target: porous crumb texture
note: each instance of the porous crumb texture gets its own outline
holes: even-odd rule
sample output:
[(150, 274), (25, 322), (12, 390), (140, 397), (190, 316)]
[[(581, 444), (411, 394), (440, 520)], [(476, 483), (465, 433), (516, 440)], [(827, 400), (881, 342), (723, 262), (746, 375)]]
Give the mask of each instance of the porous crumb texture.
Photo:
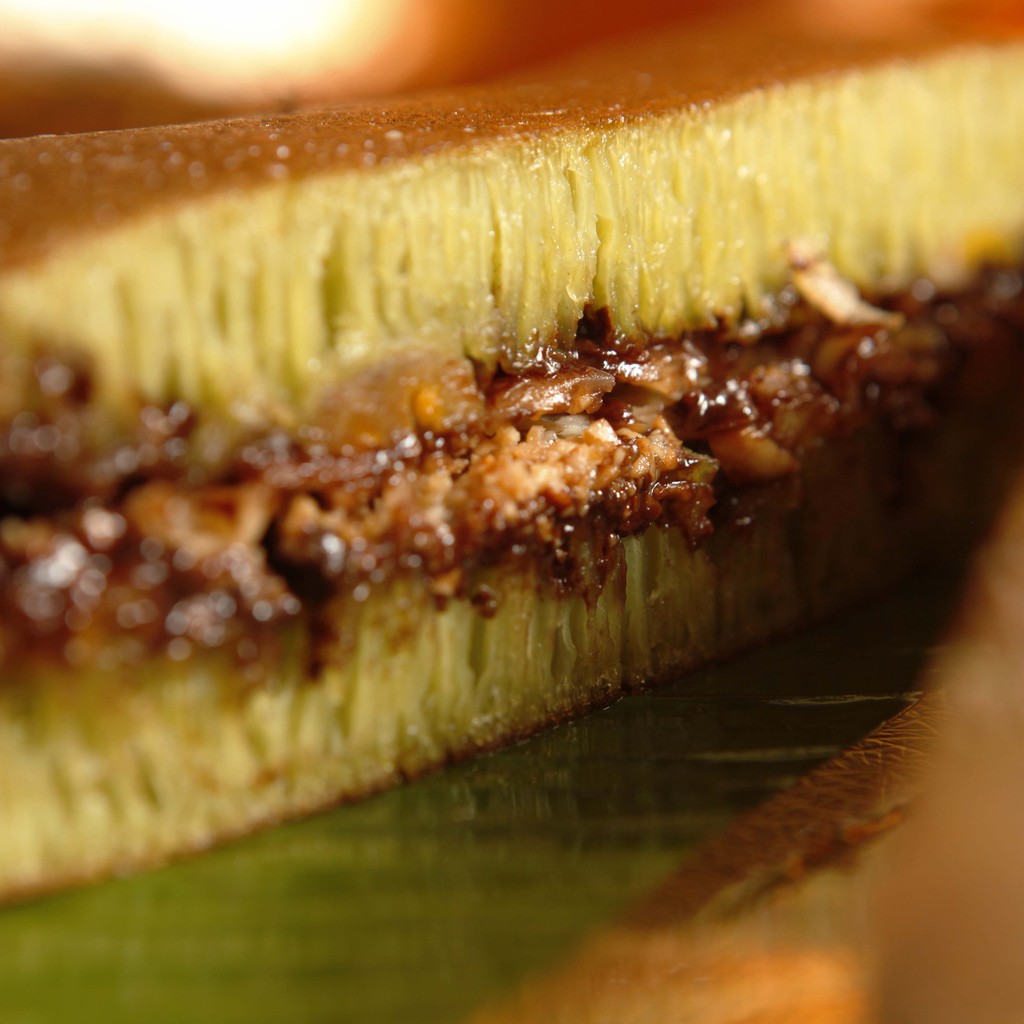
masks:
[[(840, 272), (871, 292), (903, 286), (920, 274), (954, 286), (983, 258), (1016, 262), (1024, 229), (1024, 48), (958, 48), (939, 55), (754, 89), (713, 104), (654, 105), (571, 107), (572, 89), (550, 95), (553, 130), (540, 132), (544, 107), (528, 92), (525, 128), (493, 118), (477, 128), (471, 110), (447, 109), (449, 128), (462, 124), (464, 141), (434, 140), (421, 127), (428, 109), (403, 110), (370, 124), (341, 114), (225, 124), (176, 138), (155, 132), (16, 143), (3, 160), (7, 206), (0, 313), (6, 345), (17, 348), (47, 340), (92, 353), (101, 372), (99, 397), (113, 408), (132, 397), (165, 402), (176, 397), (263, 417), (304, 402), (354, 366), (413, 341), (494, 363), (524, 364), (549, 344), (571, 341), (586, 307), (608, 309), (616, 329), (630, 336), (673, 335), (686, 327), (772, 318), (773, 297), (788, 277), (787, 245), (795, 241), (820, 249)], [(61, 182), (91, 213), (70, 232), (24, 213), (69, 203)]]
[[(728, 552), (729, 568), (717, 568), (707, 552), (692, 552), (678, 534), (658, 528), (623, 544), (623, 560), (592, 608), (580, 597), (554, 599), (529, 573), (501, 580), (502, 602), (491, 619), (459, 600), (438, 614), (423, 587), (395, 585), (359, 605), (347, 601), (338, 611), (345, 628), (337, 660), (309, 681), (300, 630), (269, 681), (247, 686), (233, 664), (197, 657), (180, 667), (163, 660), (128, 685), (118, 674), (75, 672), (3, 687), (0, 720), (0, 796), (5, 840), (0, 846), (0, 891), (31, 890), (57, 879), (106, 872), (113, 866), (144, 863), (377, 787), (566, 715), (580, 707), (612, 700), (624, 684), (704, 659), (722, 648), (787, 625), (799, 614), (799, 583), (780, 523), (762, 522), (745, 544)], [(742, 600), (770, 613), (747, 619), (735, 604)]]
[(359, 796), (615, 699), (624, 692), (796, 627), (887, 586), (935, 547), (956, 544), (952, 525), (989, 498), (990, 478), (973, 471), (965, 454), (979, 437), (956, 424), (915, 468), (915, 496), (894, 511), (891, 489), (907, 468), (887, 433), (861, 432), (806, 459), (802, 476), (807, 498), (794, 510), (786, 501), (768, 501), (752, 523), (725, 525), (696, 550), (675, 530), (657, 527), (623, 540), (605, 585), (597, 597), (559, 594), (532, 568), (483, 572), (480, 581), (502, 595), (490, 618), (460, 598), (440, 610), (420, 580), (396, 580), (360, 603), (341, 595), (331, 615), (339, 630), (315, 678), (308, 675), (308, 633), (300, 620), (282, 644), (282, 654), (263, 681), (247, 680), (231, 659), (216, 652), (179, 663), (159, 658), (138, 671), (35, 669), (30, 679), (10, 674), (0, 692), (0, 822), (0, 899), (12, 898), (163, 861), (273, 822)]

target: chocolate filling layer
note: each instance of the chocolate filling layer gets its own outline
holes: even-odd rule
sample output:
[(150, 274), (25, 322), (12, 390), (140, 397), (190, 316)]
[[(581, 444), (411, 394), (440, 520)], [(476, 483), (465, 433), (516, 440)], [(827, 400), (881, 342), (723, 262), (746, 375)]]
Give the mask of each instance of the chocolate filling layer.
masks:
[(307, 612), (315, 634), (318, 609), (340, 592), (358, 601), (399, 573), (420, 577), (440, 601), (467, 596), (487, 615), (499, 597), (472, 584), (479, 567), (526, 559), (543, 562), (556, 586), (582, 592), (602, 585), (609, 555), (620, 538), (658, 524), (674, 526), (699, 545), (739, 494), (797, 475), (805, 452), (831, 437), (879, 420), (902, 433), (928, 429), (973, 351), (997, 353), (1022, 342), (1024, 301), (1020, 274), (1000, 270), (957, 297), (935, 295), (927, 283), (887, 303), (903, 323), (836, 325), (793, 299), (783, 326), (736, 337), (709, 330), (641, 342), (616, 337), (600, 313), (585, 318), (572, 350), (552, 352), (542, 365), (526, 373), (486, 372), (468, 362), (419, 352), (369, 370), (333, 390), (304, 425), (255, 429), (208, 422), (180, 402), (164, 409), (140, 404), (134, 428), (114, 432), (93, 400), (89, 367), (47, 349), (0, 393), (0, 661), (42, 660), (115, 667), (162, 651), (180, 660), (200, 649), (225, 649), (252, 667), (271, 657), (283, 623)]

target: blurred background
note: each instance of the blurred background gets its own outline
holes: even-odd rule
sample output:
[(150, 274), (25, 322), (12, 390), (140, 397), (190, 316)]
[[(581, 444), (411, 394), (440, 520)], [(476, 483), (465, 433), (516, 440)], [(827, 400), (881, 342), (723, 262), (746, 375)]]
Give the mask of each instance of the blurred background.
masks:
[(181, 122), (238, 113), (270, 113), (424, 88), (477, 82), (540, 64), (560, 53), (687, 18), (694, 21), (759, 5), (780, 17), (822, 23), (836, 31), (907, 32), (923, 18), (949, 19), (969, 11), (972, 18), (1020, 19), (1018, 0), (862, 0), (856, 5), (843, 0), (555, 0), (282, 0), (242, 3), (211, 0), (0, 0), (0, 137)]
[(426, 87), (481, 81), (548, 58), (561, 51), (685, 17), (702, 17), (713, 8), (738, 6), (743, 0), (716, 5), (708, 0), (644, 0), (630, 5), (613, 0), (321, 0), (283, 0), (243, 3), (193, 0), (0, 0), (0, 134), (9, 136), (176, 122), (242, 112), (274, 112)]

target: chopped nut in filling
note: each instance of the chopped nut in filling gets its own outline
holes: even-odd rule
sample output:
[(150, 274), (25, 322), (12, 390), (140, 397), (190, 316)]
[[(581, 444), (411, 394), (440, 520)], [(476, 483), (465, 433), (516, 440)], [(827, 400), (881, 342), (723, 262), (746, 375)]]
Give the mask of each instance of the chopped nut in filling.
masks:
[(622, 340), (599, 314), (584, 319), (574, 345), (527, 372), (486, 371), (468, 361), (415, 353), (366, 371), (329, 392), (306, 424), (259, 429), (209, 421), (179, 401), (164, 409), (142, 404), (132, 430), (113, 430), (92, 400), (88, 367), (42, 350), (19, 385), (0, 387), (0, 660), (59, 659), (71, 664), (120, 665), (162, 651), (175, 660), (209, 649), (230, 651), (242, 664), (257, 667), (279, 641), (281, 624), (316, 611), (341, 592), (357, 601), (400, 573), (419, 577), (438, 599), (475, 598), (472, 579), (479, 567), (526, 560), (543, 563), (556, 586), (577, 591), (601, 586), (601, 556), (580, 566), (581, 543), (597, 553), (613, 551), (618, 539), (656, 525), (677, 528), (696, 546), (714, 529), (720, 499), (798, 474), (804, 454), (823, 440), (879, 420), (902, 432), (927, 429), (969, 351), (1019, 345), (1024, 329), (1024, 301), (1019, 274), (999, 271), (954, 301), (919, 290), (893, 301), (874, 324), (859, 305), (854, 322), (834, 323), (794, 296), (784, 325), (726, 335), (704, 330), (673, 339)]

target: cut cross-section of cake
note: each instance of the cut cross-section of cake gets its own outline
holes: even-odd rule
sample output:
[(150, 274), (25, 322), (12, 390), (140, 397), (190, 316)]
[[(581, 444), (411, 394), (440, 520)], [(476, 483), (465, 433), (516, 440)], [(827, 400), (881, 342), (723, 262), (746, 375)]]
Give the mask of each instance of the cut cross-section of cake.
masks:
[(0, 895), (14, 897), (170, 857), (277, 820), (358, 796), (532, 731), (803, 623), (882, 589), (923, 559), (953, 548), (992, 503), (1013, 456), (1024, 349), (1024, 45), (932, 37), (866, 46), (719, 24), (581, 60), (540, 80), (325, 113), (0, 143)]

